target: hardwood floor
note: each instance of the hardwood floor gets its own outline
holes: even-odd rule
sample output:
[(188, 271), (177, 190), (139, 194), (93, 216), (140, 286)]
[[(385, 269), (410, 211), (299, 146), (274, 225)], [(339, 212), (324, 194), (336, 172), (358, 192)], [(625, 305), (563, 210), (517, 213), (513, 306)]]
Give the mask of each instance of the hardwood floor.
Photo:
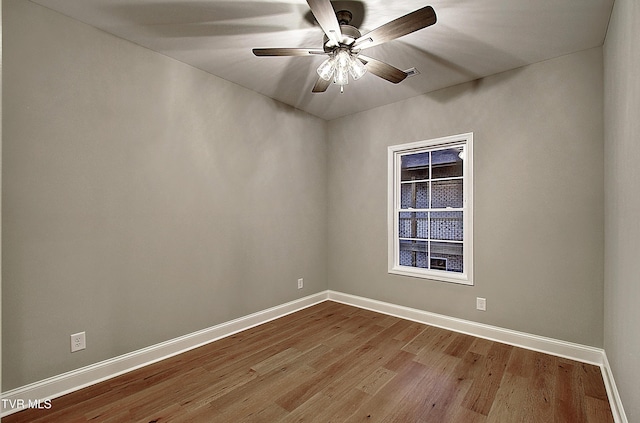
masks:
[(51, 410), (27, 410), (2, 418), (3, 423), (82, 422), (412, 422), (418, 423), (475, 422), (566, 422), (595, 423), (614, 422), (599, 367), (502, 344), (328, 301), (174, 357), (53, 400)]

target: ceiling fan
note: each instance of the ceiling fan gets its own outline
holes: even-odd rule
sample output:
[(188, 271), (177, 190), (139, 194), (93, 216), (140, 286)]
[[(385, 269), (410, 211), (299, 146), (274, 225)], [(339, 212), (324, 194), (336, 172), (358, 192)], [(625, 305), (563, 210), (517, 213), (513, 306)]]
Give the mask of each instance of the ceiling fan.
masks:
[(350, 25), (352, 14), (346, 10), (335, 12), (330, 0), (306, 0), (318, 23), (324, 32), (323, 49), (299, 48), (256, 48), (251, 51), (257, 56), (309, 56), (326, 55), (330, 56), (317, 68), (319, 77), (311, 92), (318, 93), (326, 91), (332, 81), (341, 87), (341, 93), (348, 82), (350, 74), (354, 80), (360, 79), (367, 71), (381, 78), (393, 83), (399, 83), (407, 77), (407, 73), (389, 64), (361, 54), (361, 50), (381, 44), (430, 26), (436, 23), (436, 14), (431, 6), (424, 7), (387, 23), (363, 35), (355, 27)]

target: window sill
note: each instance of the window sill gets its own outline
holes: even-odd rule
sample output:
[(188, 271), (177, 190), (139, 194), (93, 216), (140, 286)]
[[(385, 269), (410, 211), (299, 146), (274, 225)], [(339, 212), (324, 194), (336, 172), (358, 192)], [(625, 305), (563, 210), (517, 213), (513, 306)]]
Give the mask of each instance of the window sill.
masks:
[(463, 273), (458, 274), (451, 272), (438, 271), (436, 270), (419, 269), (411, 267), (401, 266), (390, 267), (387, 273), (399, 275), (446, 282), (470, 286), (473, 286), (473, 281), (469, 279), (468, 275)]

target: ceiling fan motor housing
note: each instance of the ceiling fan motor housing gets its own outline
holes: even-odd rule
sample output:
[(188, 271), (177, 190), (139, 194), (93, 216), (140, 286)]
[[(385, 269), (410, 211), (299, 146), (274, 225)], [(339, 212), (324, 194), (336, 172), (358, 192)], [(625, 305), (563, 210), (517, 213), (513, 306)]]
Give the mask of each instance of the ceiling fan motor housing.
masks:
[(337, 12), (336, 13), (336, 17), (340, 25), (346, 25), (350, 24), (351, 20), (352, 20), (353, 16), (351, 12), (347, 10), (341, 10)]
[(336, 46), (329, 43), (329, 39), (327, 35), (324, 35), (323, 40), (324, 52), (330, 52), (334, 50), (338, 47), (349, 47), (357, 39), (361, 37), (360, 31), (356, 28), (350, 25), (346, 24), (341, 24), (340, 27), (342, 34), (342, 38), (340, 41), (340, 45)]

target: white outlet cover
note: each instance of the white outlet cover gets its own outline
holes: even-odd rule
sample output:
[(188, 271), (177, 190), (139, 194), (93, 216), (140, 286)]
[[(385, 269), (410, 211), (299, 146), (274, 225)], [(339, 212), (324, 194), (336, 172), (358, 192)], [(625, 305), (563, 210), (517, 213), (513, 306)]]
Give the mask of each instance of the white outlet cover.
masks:
[(477, 297), (476, 306), (477, 310), (484, 311), (486, 311), (486, 298)]
[(81, 332), (79, 333), (73, 334), (70, 336), (71, 340), (71, 352), (74, 352), (86, 349), (86, 336), (85, 332)]

